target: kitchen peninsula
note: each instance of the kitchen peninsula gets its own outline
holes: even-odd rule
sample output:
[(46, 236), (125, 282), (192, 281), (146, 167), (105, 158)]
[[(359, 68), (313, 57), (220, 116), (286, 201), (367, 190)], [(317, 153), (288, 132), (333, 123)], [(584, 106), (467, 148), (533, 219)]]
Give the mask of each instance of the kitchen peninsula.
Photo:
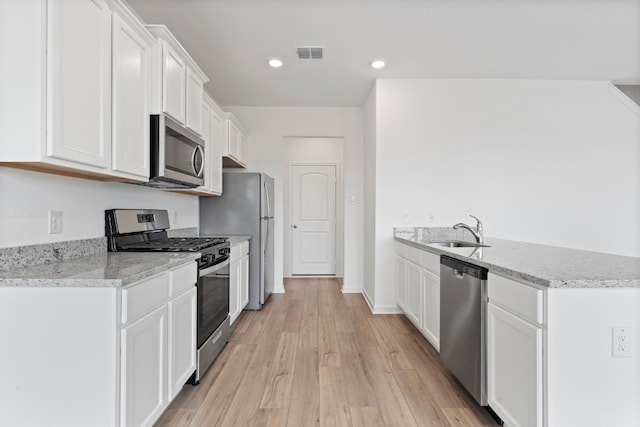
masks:
[[(396, 252), (396, 277), (406, 280), (396, 280), (397, 295), (405, 295), (408, 310), (411, 295), (427, 295), (429, 280), (412, 280), (399, 269), (423, 271), (422, 277), (428, 277), (434, 271), (434, 258), (444, 255), (489, 269), (487, 314), (488, 390), (489, 405), (510, 425), (562, 426), (567, 425), (595, 426), (606, 425), (627, 425), (640, 419), (640, 408), (635, 404), (640, 398), (640, 367), (638, 352), (627, 346), (621, 355), (617, 350), (619, 330), (624, 330), (629, 347), (640, 341), (640, 259), (601, 253), (490, 238), (484, 240), (486, 247), (445, 248), (435, 243), (452, 238), (465, 239), (464, 233), (453, 236), (447, 229), (404, 228), (395, 230)], [(433, 301), (423, 300), (422, 311), (414, 310), (410, 318), (413, 322), (433, 318), (433, 314), (423, 310), (434, 306)], [(423, 333), (433, 344), (433, 336)]]

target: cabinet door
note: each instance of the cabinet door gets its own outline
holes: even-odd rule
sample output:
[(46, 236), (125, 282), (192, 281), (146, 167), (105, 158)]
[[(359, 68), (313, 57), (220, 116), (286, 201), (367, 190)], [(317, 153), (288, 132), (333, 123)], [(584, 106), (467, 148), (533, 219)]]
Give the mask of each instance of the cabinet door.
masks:
[(188, 128), (201, 135), (202, 135), (202, 111), (201, 107), (203, 102), (203, 82), (191, 70), (187, 68), (186, 91), (186, 119), (185, 123)]
[(241, 267), (241, 263), (239, 259), (230, 265), (230, 275), (229, 306), (230, 324), (232, 324), (239, 315), (240, 311)]
[(488, 402), (492, 409), (511, 427), (529, 427), (542, 426), (542, 329), (530, 324), (489, 302), (488, 307), (487, 358)]
[(139, 33), (115, 14), (113, 20), (113, 85), (112, 100), (113, 104), (112, 143), (112, 169), (118, 171), (149, 179), (149, 117), (150, 63), (151, 45), (142, 38)]
[(407, 316), (414, 324), (417, 328), (421, 328), (422, 306), (422, 301), (421, 268), (411, 262), (407, 262), (406, 272), (407, 284), (406, 293), (407, 291), (406, 305), (406, 309), (405, 311)]
[(244, 309), (247, 305), (249, 301), (249, 256), (245, 255), (240, 261), (241, 265), (241, 271), (240, 294), (240, 310)]
[(440, 277), (426, 270), (422, 270), (423, 305), (422, 332), (436, 349), (439, 350), (440, 320)]
[(232, 120), (228, 120), (228, 156), (234, 159), (234, 160), (239, 161), (239, 150), (240, 132), (238, 128)]
[(212, 107), (210, 120), (211, 128), (210, 154), (207, 155), (211, 162), (210, 167), (210, 185), (209, 189), (215, 194), (221, 195), (223, 187), (222, 172), (223, 174), (222, 157), (222, 152), (223, 144), (225, 140), (224, 135), (224, 118), (223, 113)]
[(168, 400), (172, 401), (182, 389), (183, 386), (196, 369), (196, 337), (197, 329), (196, 306), (197, 291), (194, 286), (192, 289), (182, 294), (169, 302), (168, 306), (169, 322), (169, 341), (168, 345), (169, 351), (169, 389)]
[(167, 345), (166, 341), (167, 331), (167, 311), (166, 306), (162, 306), (122, 329), (121, 334), (121, 426), (151, 426), (156, 419), (161, 415), (167, 404)]
[(239, 137), (240, 135), (239, 150), (239, 159), (242, 164), (246, 166), (248, 162), (248, 137), (242, 132), (240, 132)]
[(111, 160), (111, 12), (103, 0), (72, 1), (68, 0), (49, 0), (48, 5), (48, 33), (47, 78), (49, 83), (47, 89), (48, 112), (47, 155), (88, 165), (109, 169)]
[(185, 123), (185, 106), (186, 96), (185, 92), (186, 84), (186, 65), (177, 53), (170, 47), (165, 43), (163, 53), (164, 57), (163, 88), (163, 110), (177, 121), (183, 124)]
[(406, 313), (406, 293), (407, 283), (406, 274), (407, 276), (406, 268), (407, 262), (403, 258), (396, 256), (395, 261), (395, 265), (396, 299), (397, 305)]
[(201, 189), (209, 192), (211, 188), (211, 183), (212, 173), (211, 169), (212, 165), (212, 154), (211, 123), (211, 108), (207, 102), (203, 102), (201, 106), (201, 114), (202, 118), (201, 127), (201, 131), (205, 144), (204, 151), (205, 149), (204, 178), (204, 185), (199, 187)]

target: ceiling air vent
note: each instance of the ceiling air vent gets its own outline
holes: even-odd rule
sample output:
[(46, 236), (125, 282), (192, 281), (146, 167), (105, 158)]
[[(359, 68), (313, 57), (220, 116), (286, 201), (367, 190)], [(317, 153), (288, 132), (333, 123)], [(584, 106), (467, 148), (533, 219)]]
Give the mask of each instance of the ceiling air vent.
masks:
[(297, 55), (299, 59), (323, 59), (323, 47), (297, 47), (296, 49)]

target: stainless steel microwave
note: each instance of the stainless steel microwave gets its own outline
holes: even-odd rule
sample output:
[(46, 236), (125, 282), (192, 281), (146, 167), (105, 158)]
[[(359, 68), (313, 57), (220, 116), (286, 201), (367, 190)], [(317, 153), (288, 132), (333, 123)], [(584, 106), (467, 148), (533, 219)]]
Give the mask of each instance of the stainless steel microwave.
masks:
[(151, 156), (150, 163), (150, 181), (144, 185), (163, 188), (194, 188), (204, 184), (204, 139), (166, 115), (150, 115), (150, 133), (151, 143), (150, 152)]

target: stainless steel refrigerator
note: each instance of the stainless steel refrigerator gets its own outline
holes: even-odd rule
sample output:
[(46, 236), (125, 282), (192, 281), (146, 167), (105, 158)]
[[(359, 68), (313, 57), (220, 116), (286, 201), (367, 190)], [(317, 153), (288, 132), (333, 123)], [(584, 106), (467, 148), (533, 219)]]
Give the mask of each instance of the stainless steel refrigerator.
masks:
[(199, 203), (200, 235), (251, 235), (249, 254), (249, 302), (246, 308), (256, 310), (261, 309), (266, 300), (273, 291), (274, 283), (274, 200), (273, 196), (274, 180), (266, 174), (260, 173), (232, 173), (224, 172), (223, 177), (223, 195), (218, 197), (200, 197)]

